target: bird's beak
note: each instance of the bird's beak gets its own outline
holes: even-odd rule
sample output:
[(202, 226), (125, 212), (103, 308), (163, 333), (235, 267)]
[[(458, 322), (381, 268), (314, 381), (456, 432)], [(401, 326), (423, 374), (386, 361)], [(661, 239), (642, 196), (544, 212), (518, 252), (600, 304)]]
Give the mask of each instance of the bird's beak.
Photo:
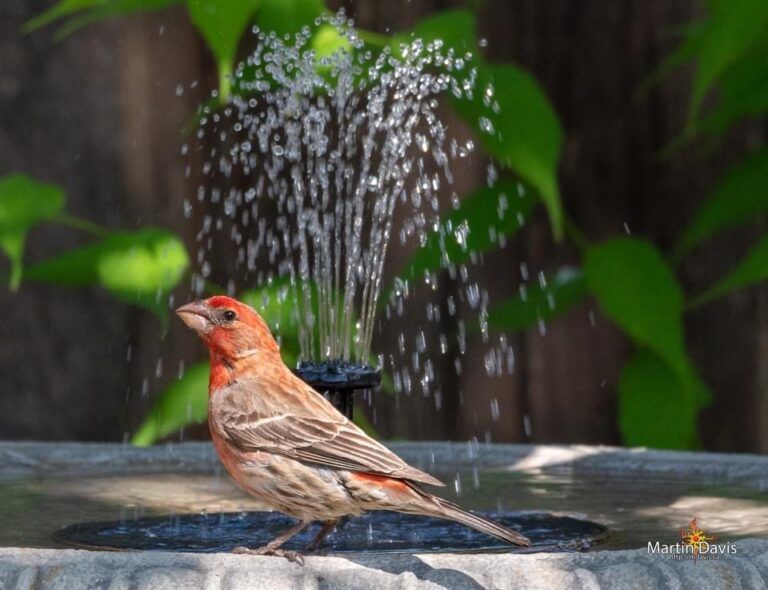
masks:
[(211, 320), (211, 309), (202, 301), (195, 301), (184, 305), (176, 309), (176, 313), (183, 322), (190, 328), (200, 335), (207, 334), (213, 328), (213, 324)]

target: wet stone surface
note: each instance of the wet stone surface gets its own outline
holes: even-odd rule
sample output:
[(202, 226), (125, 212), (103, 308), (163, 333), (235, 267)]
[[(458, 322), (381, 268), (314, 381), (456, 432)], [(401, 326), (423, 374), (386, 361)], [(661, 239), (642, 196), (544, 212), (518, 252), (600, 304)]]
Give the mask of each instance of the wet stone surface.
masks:
[(307, 557), (303, 566), (278, 558), (241, 555), (152, 552), (134, 553), (7, 549), (0, 550), (0, 588), (27, 590), (133, 589), (137, 590), (190, 589), (222, 590), (331, 589), (440, 589), (475, 590), (485, 588), (547, 590), (563, 588), (588, 590), (606, 588), (695, 588), (699, 590), (718, 590), (729, 588), (763, 590), (768, 580), (768, 540), (749, 540), (741, 543), (739, 555), (709, 562), (649, 558), (645, 551), (614, 551), (525, 555), (503, 554), (456, 555), (439, 553), (421, 554), (360, 554), (341, 557)]

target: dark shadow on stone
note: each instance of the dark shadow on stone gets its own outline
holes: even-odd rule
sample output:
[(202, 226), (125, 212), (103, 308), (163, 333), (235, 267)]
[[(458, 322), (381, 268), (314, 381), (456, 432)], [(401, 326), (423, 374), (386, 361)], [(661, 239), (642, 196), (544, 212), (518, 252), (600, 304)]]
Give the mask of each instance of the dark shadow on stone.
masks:
[(433, 568), (416, 555), (408, 554), (387, 555), (383, 554), (364, 555), (344, 556), (348, 561), (372, 569), (376, 569), (391, 574), (398, 575), (409, 572), (414, 574), (419, 580), (432, 582), (452, 589), (463, 590), (482, 590), (483, 586), (469, 575), (459, 570), (448, 568)]

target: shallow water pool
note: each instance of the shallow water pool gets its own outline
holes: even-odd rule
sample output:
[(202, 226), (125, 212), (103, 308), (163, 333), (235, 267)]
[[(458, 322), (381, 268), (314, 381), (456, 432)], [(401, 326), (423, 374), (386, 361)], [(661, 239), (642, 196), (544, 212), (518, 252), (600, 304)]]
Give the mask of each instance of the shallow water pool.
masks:
[[(628, 549), (645, 547), (649, 541), (674, 542), (680, 539), (680, 533), (695, 517), (701, 528), (721, 541), (750, 537), (768, 536), (768, 497), (764, 493), (739, 486), (683, 481), (679, 478), (631, 474), (578, 474), (569, 469), (516, 471), (473, 468), (444, 470), (432, 468), (432, 472), (448, 484), (441, 494), (469, 509), (487, 512), (542, 511), (588, 519), (608, 526), (611, 534), (597, 547), (604, 549)], [(152, 472), (108, 475), (25, 476), (0, 478), (0, 546), (62, 547), (54, 538), (54, 532), (67, 525), (96, 521), (131, 521), (142, 517), (173, 514), (235, 512), (261, 510), (265, 507), (236, 488), (225, 473)]]

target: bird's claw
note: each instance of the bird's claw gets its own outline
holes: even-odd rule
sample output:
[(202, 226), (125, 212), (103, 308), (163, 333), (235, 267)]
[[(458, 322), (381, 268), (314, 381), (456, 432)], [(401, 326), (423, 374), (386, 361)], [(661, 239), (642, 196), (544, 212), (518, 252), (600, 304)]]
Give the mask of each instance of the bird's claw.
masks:
[(232, 553), (240, 554), (283, 557), (293, 562), (303, 566), (304, 564), (304, 557), (296, 551), (272, 547), (266, 545), (258, 548), (252, 549), (245, 547), (236, 547), (232, 549)]

